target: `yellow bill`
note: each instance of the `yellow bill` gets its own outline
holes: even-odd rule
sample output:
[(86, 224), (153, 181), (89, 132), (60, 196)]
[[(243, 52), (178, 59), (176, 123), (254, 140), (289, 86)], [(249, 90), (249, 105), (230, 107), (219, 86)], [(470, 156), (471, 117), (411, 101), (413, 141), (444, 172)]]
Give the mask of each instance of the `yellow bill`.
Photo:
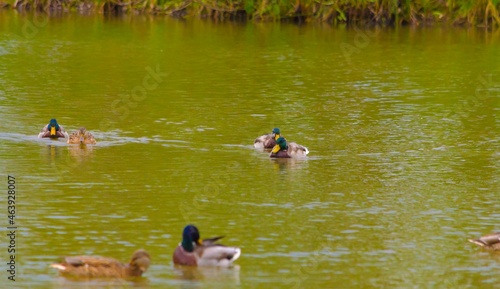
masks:
[(55, 127), (51, 127), (50, 134), (51, 135), (53, 136), (56, 135), (56, 128)]

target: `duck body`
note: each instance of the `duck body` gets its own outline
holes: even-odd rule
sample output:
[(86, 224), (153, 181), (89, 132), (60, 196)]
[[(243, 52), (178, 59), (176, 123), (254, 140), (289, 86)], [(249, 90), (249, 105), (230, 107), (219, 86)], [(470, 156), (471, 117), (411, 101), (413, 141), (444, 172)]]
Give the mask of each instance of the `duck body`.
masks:
[(270, 153), (269, 157), (274, 158), (301, 158), (306, 157), (309, 152), (307, 148), (294, 142), (288, 143), (282, 136), (276, 140), (277, 143)]
[(69, 136), (68, 135), (63, 126), (58, 124), (56, 120), (57, 119), (51, 119), (49, 123), (45, 126), (42, 129), (38, 135), (38, 138), (66, 138)]
[(81, 128), (75, 131), (70, 135), (69, 135), (67, 143), (72, 144), (96, 144), (96, 141), (93, 135), (89, 132), (83, 127), (81, 127)]
[(233, 262), (238, 259), (241, 253), (240, 248), (234, 247), (228, 247), (215, 242), (223, 237), (218, 237), (201, 241), (199, 237), (198, 229), (194, 225), (189, 225), (185, 227), (183, 234), (183, 240), (175, 250), (173, 256), (173, 261), (175, 265), (196, 266), (214, 266), (227, 267), (232, 266)]
[(288, 152), (288, 150), (284, 149), (286, 150), (279, 150), (279, 151), (275, 153), (271, 152), (269, 156), (271, 157), (269, 158), (291, 158), (291, 156)]
[(274, 128), (272, 132), (273, 133), (263, 135), (255, 139), (254, 143), (254, 147), (257, 149), (262, 149), (260, 150), (267, 149), (272, 149), (276, 144), (276, 140), (281, 136), (280, 133), (280, 129), (278, 128)]
[(65, 276), (95, 278), (115, 278), (138, 277), (142, 275), (149, 268), (150, 262), (150, 255), (144, 250), (141, 249), (134, 252), (130, 261), (128, 264), (124, 264), (113, 258), (94, 256), (77, 256), (65, 257), (61, 263), (52, 264), (51, 267), (58, 269), (61, 275)]
[(492, 250), (500, 250), (500, 232), (496, 232), (498, 233), (495, 233), (483, 236), (477, 239), (469, 239), (469, 242), (471, 242), (484, 248)]
[(293, 157), (306, 157), (309, 152), (307, 148), (307, 147), (301, 145), (294, 142), (290, 142), (289, 144), (288, 142), (288, 150), (289, 154)]

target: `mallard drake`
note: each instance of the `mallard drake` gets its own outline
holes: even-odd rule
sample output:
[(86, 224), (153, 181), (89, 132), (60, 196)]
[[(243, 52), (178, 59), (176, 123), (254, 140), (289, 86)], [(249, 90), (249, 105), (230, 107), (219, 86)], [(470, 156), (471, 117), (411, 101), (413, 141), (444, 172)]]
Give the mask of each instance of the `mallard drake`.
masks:
[(303, 146), (293, 142), (287, 143), (286, 138), (280, 137), (276, 140), (276, 144), (273, 148), (269, 156), (272, 158), (296, 158), (305, 157), (309, 152), (307, 148)]
[(80, 128), (80, 129), (73, 132), (69, 137), (67, 143), (72, 144), (96, 144), (96, 141), (93, 135), (89, 132), (83, 127)]
[(114, 258), (87, 256), (79, 256), (65, 257), (62, 263), (51, 264), (51, 267), (58, 269), (61, 275), (65, 276), (82, 277), (109, 277), (114, 278), (137, 277), (146, 272), (150, 265), (150, 256), (145, 250), (139, 249), (133, 253), (131, 260), (128, 264), (123, 264)]
[(239, 258), (241, 252), (240, 248), (234, 247), (228, 247), (216, 243), (219, 239), (223, 238), (222, 236), (209, 239), (201, 240), (198, 229), (193, 225), (187, 225), (183, 231), (183, 240), (175, 250), (173, 256), (173, 261), (176, 265), (199, 266), (219, 266), (226, 267), (231, 266), (234, 261)]
[(43, 127), (41, 131), (38, 136), (38, 138), (58, 138), (62, 137), (64, 138), (68, 137), (68, 135), (64, 129), (63, 126), (58, 124), (56, 119), (51, 119), (47, 125)]
[(495, 233), (483, 236), (478, 239), (469, 239), (469, 242), (471, 242), (480, 246), (487, 249), (496, 250), (500, 250), (500, 232)]
[(273, 133), (263, 135), (255, 139), (254, 143), (254, 147), (258, 149), (260, 149), (273, 148), (276, 144), (276, 140), (281, 136), (279, 128), (274, 128), (272, 132)]

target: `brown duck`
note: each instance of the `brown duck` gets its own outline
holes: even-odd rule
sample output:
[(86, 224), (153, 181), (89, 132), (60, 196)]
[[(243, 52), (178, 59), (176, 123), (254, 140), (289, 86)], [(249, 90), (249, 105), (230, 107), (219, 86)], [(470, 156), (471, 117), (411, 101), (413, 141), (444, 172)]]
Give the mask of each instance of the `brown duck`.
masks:
[(228, 247), (216, 243), (216, 241), (224, 237), (217, 237), (201, 241), (198, 229), (193, 225), (187, 225), (183, 231), (183, 240), (175, 250), (173, 256), (173, 261), (176, 265), (199, 266), (216, 266), (227, 267), (231, 266), (234, 261), (239, 258), (241, 252), (240, 248), (234, 247)]
[(69, 136), (67, 143), (72, 144), (96, 144), (96, 141), (93, 135), (89, 132), (83, 127), (82, 126), (79, 130), (75, 131), (70, 135)]
[(483, 236), (477, 239), (469, 239), (469, 241), (482, 247), (487, 249), (494, 250), (500, 250), (500, 231), (495, 233)]
[(150, 256), (145, 250), (139, 249), (133, 253), (131, 260), (128, 264), (123, 264), (116, 259), (96, 256), (77, 256), (65, 257), (62, 263), (52, 264), (51, 267), (58, 269), (61, 275), (66, 276), (80, 277), (97, 278), (101, 277), (116, 278), (137, 277), (142, 275), (150, 267)]

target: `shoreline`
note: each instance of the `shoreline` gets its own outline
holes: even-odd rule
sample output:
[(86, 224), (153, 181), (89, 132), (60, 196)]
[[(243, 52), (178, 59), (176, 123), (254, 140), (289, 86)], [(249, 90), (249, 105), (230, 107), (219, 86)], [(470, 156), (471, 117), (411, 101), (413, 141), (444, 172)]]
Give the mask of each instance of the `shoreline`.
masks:
[(384, 26), (427, 26), (438, 25), (495, 28), (500, 26), (500, 3), (495, 5), (491, 0), (477, 1), (457, 0), (430, 5), (425, 0), (409, 1), (410, 3), (391, 3), (387, 0), (380, 0), (368, 3), (362, 0), (352, 1), (346, 4), (336, 0), (326, 3), (309, 0), (290, 2), (270, 3), (266, 0), (252, 0), (234, 1), (228, 0), (222, 4), (216, 0), (209, 1), (193, 0), (180, 1), (174, 0), (141, 0), (126, 2), (122, 0), (101, 2), (97, 0), (0, 0), (0, 9), (46, 13), (50, 15), (72, 12), (76, 12), (87, 15), (96, 13), (109, 15), (140, 14), (167, 16), (184, 19), (194, 17), (209, 19), (216, 21), (289, 22), (302, 24), (316, 22), (326, 23), (334, 25), (341, 24)]

